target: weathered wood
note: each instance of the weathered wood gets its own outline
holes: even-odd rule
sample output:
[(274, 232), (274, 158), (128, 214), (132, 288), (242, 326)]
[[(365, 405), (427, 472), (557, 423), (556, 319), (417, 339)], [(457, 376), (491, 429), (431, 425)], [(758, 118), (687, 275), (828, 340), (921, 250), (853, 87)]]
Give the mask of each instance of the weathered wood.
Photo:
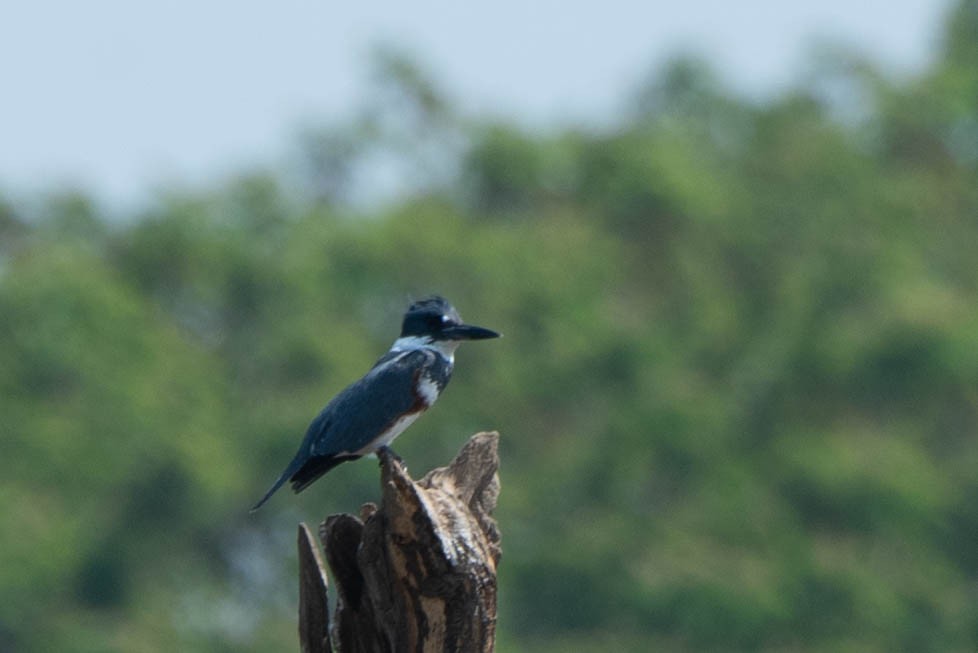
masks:
[(501, 555), (499, 532), (491, 515), (498, 498), (498, 433), (481, 433), (472, 437), (449, 466), (435, 469), (417, 483), (407, 473), (404, 464), (389, 451), (381, 452), (382, 500), (379, 507), (365, 505), (359, 518), (347, 514), (333, 515), (321, 525), (320, 534), (338, 592), (333, 644), (343, 653), (377, 653), (391, 651), (428, 651), (491, 652), (494, 646), (497, 596), (496, 567)]
[(328, 583), (325, 569), (320, 555), (318, 546), (311, 531), (305, 523), (300, 523), (298, 533), (299, 589), (299, 630), (300, 648), (303, 653), (331, 653), (329, 633), (329, 617), (327, 599)]

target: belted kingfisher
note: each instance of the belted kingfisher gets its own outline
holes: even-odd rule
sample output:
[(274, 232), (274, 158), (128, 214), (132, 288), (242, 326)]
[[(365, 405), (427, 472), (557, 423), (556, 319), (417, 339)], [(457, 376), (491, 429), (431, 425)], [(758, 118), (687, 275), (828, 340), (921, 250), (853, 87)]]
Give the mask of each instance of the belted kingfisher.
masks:
[(389, 350), (364, 377), (350, 385), (332, 399), (311, 423), (297, 453), (269, 490), (250, 510), (256, 511), (289, 479), (294, 492), (298, 493), (335, 466), (385, 448), (436, 401), (452, 375), (455, 350), (462, 341), (495, 338), (500, 334), (485, 328), (464, 324), (456, 310), (442, 297), (434, 296), (411, 304), (404, 317), (400, 335)]

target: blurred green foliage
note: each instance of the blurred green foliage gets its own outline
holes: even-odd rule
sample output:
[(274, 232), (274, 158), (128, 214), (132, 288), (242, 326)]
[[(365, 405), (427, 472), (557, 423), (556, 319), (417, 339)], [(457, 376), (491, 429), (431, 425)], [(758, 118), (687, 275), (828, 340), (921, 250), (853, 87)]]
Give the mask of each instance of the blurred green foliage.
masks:
[[(455, 379), (441, 403), (397, 443), (415, 474), (447, 461), (471, 432), (488, 428), (502, 431), (500, 651), (974, 651), (978, 645), (978, 205), (978, 2), (965, 0), (952, 13), (939, 59), (917, 80), (894, 82), (850, 52), (828, 52), (795, 91), (763, 102), (748, 102), (725, 90), (705, 63), (685, 58), (653, 76), (615, 127), (532, 133), (511, 123), (462, 117), (419, 69), (388, 51), (379, 59), (378, 94), (355, 123), (312, 130), (302, 136), (303, 182), (259, 170), (207, 191), (169, 191), (139, 214), (110, 220), (85, 193), (58, 193), (29, 208), (0, 205), (0, 651), (263, 651), (295, 649), (294, 527), (300, 518), (311, 522), (377, 497), (377, 471), (371, 461), (342, 466), (298, 498), (282, 493), (254, 517), (245, 512), (291, 456), (309, 420), (329, 397), (363, 372), (390, 343), (409, 297), (442, 292), (471, 320), (505, 332), (504, 340), (463, 347)], [(418, 170), (403, 198), (379, 208), (356, 209), (356, 183), (380, 159)]]

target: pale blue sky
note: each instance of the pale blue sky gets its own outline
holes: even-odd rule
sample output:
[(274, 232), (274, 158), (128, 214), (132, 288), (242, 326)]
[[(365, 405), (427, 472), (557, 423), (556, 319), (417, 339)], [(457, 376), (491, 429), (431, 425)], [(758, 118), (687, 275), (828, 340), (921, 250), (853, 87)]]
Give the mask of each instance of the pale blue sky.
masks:
[(422, 0), (412, 2), (330, 3), (321, 1), (177, 0), (149, 3), (127, 0), (7, 2), (0, 10), (0, 192), (28, 193), (66, 183), (82, 186), (111, 201), (136, 201), (159, 184), (203, 182), (255, 163), (279, 161), (299, 123), (339, 119), (353, 110), (365, 86), (365, 55), (378, 43), (392, 43), (417, 56), (468, 111), (504, 114), (534, 126), (566, 121), (601, 121), (620, 107), (637, 82), (654, 66), (680, 50), (704, 53), (734, 88), (760, 94), (775, 92), (797, 75), (814, 36), (853, 43), (896, 74), (911, 74), (927, 64), (950, 0), (817, 0), (790, 3), (783, 0), (688, 0), (682, 3), (627, 0), (522, 2), (511, 0), (475, 3)]

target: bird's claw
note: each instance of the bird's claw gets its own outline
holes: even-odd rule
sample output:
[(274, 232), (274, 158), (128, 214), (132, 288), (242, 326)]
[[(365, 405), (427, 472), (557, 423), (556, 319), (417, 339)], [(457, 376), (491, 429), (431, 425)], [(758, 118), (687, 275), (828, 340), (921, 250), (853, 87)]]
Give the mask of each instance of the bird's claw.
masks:
[(383, 465), (386, 459), (388, 458), (398, 463), (406, 469), (407, 466), (402, 458), (388, 446), (385, 445), (377, 449), (377, 455), (381, 465)]

